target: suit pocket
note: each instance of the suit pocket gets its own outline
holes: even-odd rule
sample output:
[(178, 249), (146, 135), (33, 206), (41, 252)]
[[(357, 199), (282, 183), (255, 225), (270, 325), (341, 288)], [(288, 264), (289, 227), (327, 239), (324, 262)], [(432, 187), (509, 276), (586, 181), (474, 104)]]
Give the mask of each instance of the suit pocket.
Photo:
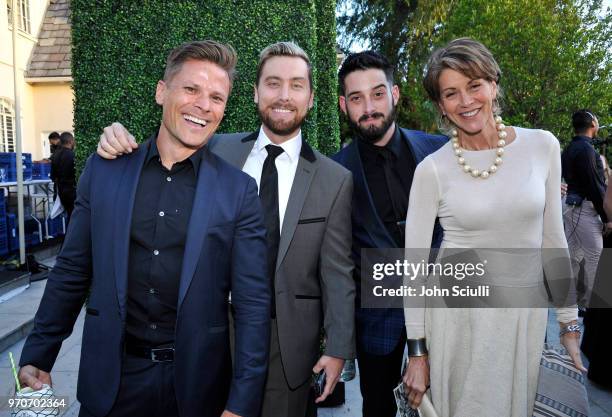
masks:
[(89, 308), (86, 308), (86, 314), (93, 316), (99, 316), (99, 311), (95, 309), (91, 308), (87, 307)]
[(326, 217), (318, 217), (316, 218), (300, 219), (298, 222), (298, 224), (308, 224), (315, 223), (324, 222), (326, 221)]
[(304, 300), (321, 300), (321, 296), (311, 295), (295, 295), (295, 298), (299, 300), (301, 299)]

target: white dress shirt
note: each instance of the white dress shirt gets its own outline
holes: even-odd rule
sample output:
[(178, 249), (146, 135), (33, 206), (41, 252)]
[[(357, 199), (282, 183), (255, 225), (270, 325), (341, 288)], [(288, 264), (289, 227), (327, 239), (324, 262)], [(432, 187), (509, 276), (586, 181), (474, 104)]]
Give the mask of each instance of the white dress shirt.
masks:
[[(276, 158), (275, 163), (278, 174), (279, 221), (281, 232), (285, 213), (291, 189), (296, 172), (302, 144), (301, 129), (296, 136), (277, 146), (283, 147), (284, 152)], [(256, 180), (259, 189), (264, 162), (267, 156), (266, 145), (271, 144), (275, 145), (265, 134), (262, 127), (259, 131), (259, 135), (252, 149), (247, 158), (242, 170)]]

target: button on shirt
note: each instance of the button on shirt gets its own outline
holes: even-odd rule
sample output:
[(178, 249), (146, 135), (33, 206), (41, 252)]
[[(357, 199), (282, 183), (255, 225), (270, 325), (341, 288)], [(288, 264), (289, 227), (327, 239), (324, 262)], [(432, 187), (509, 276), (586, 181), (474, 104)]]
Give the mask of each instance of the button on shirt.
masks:
[(574, 137), (562, 154), (562, 175), (568, 186), (568, 194), (577, 194), (591, 202), (605, 224), (608, 220), (606, 214), (603, 208), (603, 201), (605, 194), (606, 187), (603, 166), (601, 159), (592, 144), (592, 140), (588, 137), (579, 135)]
[(358, 139), (358, 147), (367, 183), (377, 214), (398, 247), (404, 247), (405, 222), (410, 190), (416, 165), (416, 161), (408, 144), (402, 139), (397, 125), (390, 141), (383, 147), (377, 146), (363, 140)]
[[(278, 174), (278, 190), (280, 230), (282, 231), (283, 221), (291, 189), (297, 168), (302, 144), (301, 130), (296, 136), (279, 145), (285, 151), (276, 158), (275, 163)], [(262, 172), (264, 162), (267, 156), (266, 145), (273, 144), (261, 128), (259, 131), (259, 135), (243, 167), (243, 171), (255, 179), (259, 189)]]
[(176, 318), (180, 277), (187, 233), (202, 155), (205, 149), (201, 148), (185, 160), (174, 164), (170, 170), (166, 169), (161, 162), (155, 139), (152, 139), (140, 177), (136, 192), (132, 217), (129, 254), (126, 336), (128, 343), (151, 347), (173, 343)]

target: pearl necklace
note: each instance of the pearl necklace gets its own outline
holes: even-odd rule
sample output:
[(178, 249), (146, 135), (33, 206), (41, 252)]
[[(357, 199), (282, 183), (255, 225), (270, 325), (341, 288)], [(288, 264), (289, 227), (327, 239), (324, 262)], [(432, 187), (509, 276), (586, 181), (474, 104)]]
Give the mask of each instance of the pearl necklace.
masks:
[(456, 129), (454, 129), (450, 132), (452, 145), (454, 152), (457, 157), (458, 163), (462, 168), (464, 172), (475, 178), (487, 179), (490, 175), (496, 173), (502, 163), (502, 157), (504, 153), (504, 147), (506, 143), (507, 132), (505, 131), (506, 127), (503, 123), (501, 116), (495, 116), (495, 121), (499, 139), (497, 143), (496, 157), (492, 165), (487, 169), (481, 171), (475, 168), (473, 168), (468, 164), (463, 156), (463, 150), (459, 144), (458, 133)]

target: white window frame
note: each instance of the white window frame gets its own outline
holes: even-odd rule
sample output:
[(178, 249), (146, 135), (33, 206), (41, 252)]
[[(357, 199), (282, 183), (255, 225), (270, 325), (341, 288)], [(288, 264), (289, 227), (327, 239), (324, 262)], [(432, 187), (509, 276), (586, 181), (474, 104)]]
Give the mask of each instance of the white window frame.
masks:
[(0, 98), (0, 152), (15, 152), (15, 113), (13, 104), (7, 98)]
[[(26, 33), (31, 34), (30, 5), (29, 0), (17, 0), (17, 5), (19, 12), (17, 16), (19, 30), (20, 30)], [(13, 0), (6, 0), (7, 4), (7, 14), (9, 26), (10, 28), (12, 24), (12, 12), (11, 8)]]

